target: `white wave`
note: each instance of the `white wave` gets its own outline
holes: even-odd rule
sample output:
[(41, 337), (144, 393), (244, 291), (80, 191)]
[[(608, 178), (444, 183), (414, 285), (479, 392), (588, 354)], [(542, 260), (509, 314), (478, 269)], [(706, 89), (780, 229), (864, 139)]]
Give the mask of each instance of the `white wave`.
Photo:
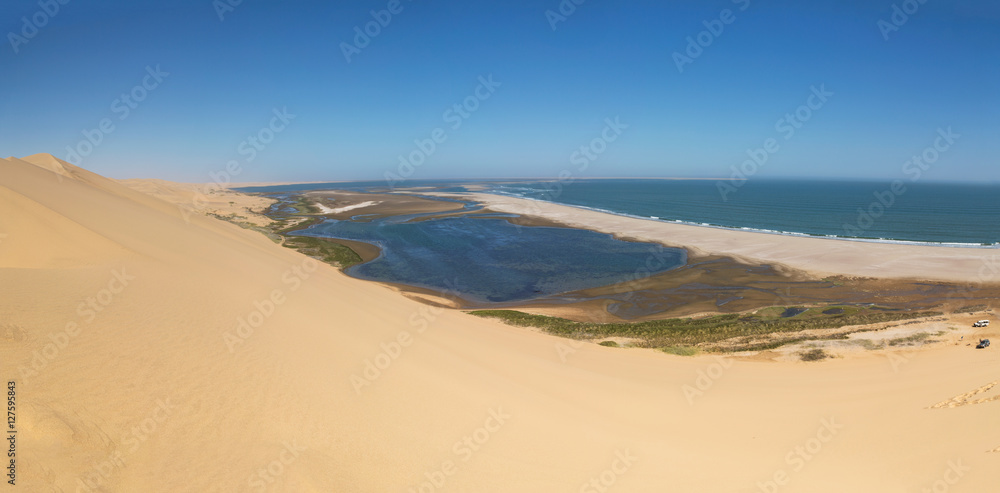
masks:
[(485, 193), (512, 196), (526, 200), (551, 203), (586, 210), (619, 216), (645, 220), (664, 222), (700, 227), (768, 234), (836, 240), (921, 246), (933, 246), (959, 248), (1000, 249), (1000, 243), (987, 244), (954, 242), (942, 242), (907, 240), (880, 238), (866, 238), (843, 236), (832, 234), (816, 234), (759, 228), (726, 226), (700, 222), (686, 221), (678, 219), (672, 219), (654, 218), (654, 216), (642, 216), (595, 207), (564, 203), (511, 194), (506, 194), (492, 190)]

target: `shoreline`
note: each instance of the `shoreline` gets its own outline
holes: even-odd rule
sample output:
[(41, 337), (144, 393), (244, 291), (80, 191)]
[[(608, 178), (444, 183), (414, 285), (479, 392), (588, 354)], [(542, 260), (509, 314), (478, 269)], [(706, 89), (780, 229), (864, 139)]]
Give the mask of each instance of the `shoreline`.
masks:
[(849, 241), (868, 243), (893, 244), (915, 246), (931, 246), (951, 248), (990, 249), (1000, 250), (1000, 243), (987, 244), (981, 243), (939, 242), (885, 238), (873, 238), (815, 234), (791, 231), (770, 230), (746, 227), (729, 226), (680, 220), (678, 219), (672, 220), (654, 216), (643, 216), (593, 207), (567, 204), (539, 199), (487, 192), (469, 192), (473, 193), (480, 193), (529, 201), (553, 204), (605, 214), (643, 220), (649, 220), (667, 224), (677, 224), (698, 227), (718, 229), (728, 231), (757, 233), (781, 236)]
[(572, 227), (612, 234), (619, 238), (659, 243), (670, 247), (685, 248), (694, 256), (726, 255), (752, 263), (778, 264), (810, 273), (817, 277), (842, 276), (995, 284), (1000, 283), (1000, 255), (995, 248), (958, 248), (951, 246), (894, 243), (769, 233), (669, 222), (599, 211), (538, 200), (483, 193), (439, 193), (444, 197), (460, 197), (479, 202), (492, 211), (538, 218)]
[[(515, 310), (525, 313), (553, 316), (578, 322), (619, 323), (637, 323), (683, 318), (709, 318), (720, 315), (751, 314), (770, 307), (788, 307), (877, 306), (890, 311), (950, 310), (992, 298), (997, 289), (966, 289), (940, 281), (931, 283), (900, 280), (846, 278), (842, 276), (820, 279), (809, 272), (791, 268), (783, 264), (763, 265), (729, 255), (704, 256), (684, 246), (689, 255), (685, 265), (665, 272), (628, 278), (616, 283), (525, 300), (504, 302), (483, 302), (466, 299), (459, 293), (451, 293), (429, 286), (352, 276), (364, 281), (382, 285), (407, 297), (429, 305), (464, 310)], [(382, 194), (386, 199), (375, 208), (369, 194), (353, 192), (326, 192), (326, 199), (360, 206), (347, 205), (352, 211), (364, 213), (369, 209), (392, 209), (397, 213), (406, 212), (395, 203), (414, 200), (406, 194)], [(507, 214), (506, 220), (515, 224), (530, 227), (578, 228), (578, 226), (529, 214)], [(327, 241), (343, 245), (360, 254), (364, 263), (377, 257), (360, 252), (357, 246), (378, 250), (363, 241), (346, 245), (344, 240), (326, 237)], [(472, 218), (476, 213), (456, 211), (447, 214), (431, 213), (426, 219), (460, 215)], [(649, 241), (644, 239), (625, 238), (615, 234), (622, 241)], [(963, 292), (961, 301), (952, 297), (955, 292)], [(437, 193), (423, 201), (442, 199)], [(484, 201), (476, 197), (476, 202), (489, 207)], [(316, 192), (306, 192), (304, 196), (315, 196)], [(321, 212), (312, 217), (324, 217)]]
[[(718, 229), (730, 231), (747, 232), (797, 237), (841, 240), (868, 243), (880, 243), (910, 246), (928, 246), (954, 248), (989, 249), (1000, 250), (1000, 242), (988, 243), (933, 241), (875, 237), (861, 237), (756, 228), (706, 223), (677, 219), (667, 219), (655, 216), (644, 216), (583, 205), (567, 204), (528, 197), (524, 197), (486, 190), (485, 184), (495, 184), (548, 181), (556, 181), (557, 178), (514, 178), (510, 179), (486, 179), (478, 181), (458, 181), (457, 184), (464, 185), (470, 190), (466, 192), (437, 192), (435, 186), (413, 186), (366, 192), (352, 191), (352, 193), (375, 194), (396, 194), (411, 195), (417, 193), (445, 198), (484, 194), (535, 202), (547, 203), (618, 216), (638, 219), (653, 220), (669, 224), (677, 224)], [(225, 188), (237, 193), (255, 194), (267, 194), (272, 192), (256, 190), (242, 190), (246, 188), (262, 188), (278, 186), (335, 184), (346, 185), (370, 182), (362, 180), (345, 181), (285, 182), (264, 182), (249, 184), (230, 184)], [(650, 180), (673, 181), (710, 181), (729, 180), (729, 178), (685, 177), (643, 177), (639, 178), (603, 177), (585, 177), (577, 180)], [(313, 190), (299, 190), (292, 193), (334, 191), (335, 189), (318, 188)], [(436, 184), (436, 180), (423, 180)]]

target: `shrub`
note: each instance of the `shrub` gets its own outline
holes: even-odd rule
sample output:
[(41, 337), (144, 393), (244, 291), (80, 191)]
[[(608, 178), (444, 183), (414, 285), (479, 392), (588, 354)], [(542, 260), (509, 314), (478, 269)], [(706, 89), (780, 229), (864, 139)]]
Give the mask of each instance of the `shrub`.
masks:
[(830, 357), (823, 349), (816, 348), (801, 354), (802, 361), (818, 361)]

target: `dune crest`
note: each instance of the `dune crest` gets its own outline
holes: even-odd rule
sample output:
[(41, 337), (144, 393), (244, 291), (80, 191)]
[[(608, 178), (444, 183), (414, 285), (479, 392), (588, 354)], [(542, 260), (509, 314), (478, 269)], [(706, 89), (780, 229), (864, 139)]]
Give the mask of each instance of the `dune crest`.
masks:
[(50, 154), (46, 153), (40, 153), (27, 156), (20, 160), (43, 168), (66, 177), (71, 177), (73, 176), (71, 172), (67, 167), (80, 169), (66, 162), (61, 160)]

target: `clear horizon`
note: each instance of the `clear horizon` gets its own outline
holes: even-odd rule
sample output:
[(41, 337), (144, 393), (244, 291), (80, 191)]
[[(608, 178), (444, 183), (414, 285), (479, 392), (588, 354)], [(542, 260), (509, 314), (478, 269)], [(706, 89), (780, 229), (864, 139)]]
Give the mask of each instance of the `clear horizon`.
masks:
[(202, 183), (230, 167), (233, 182), (467, 180), (640, 177), (808, 179), (1000, 183), (1000, 99), (995, 91), (1000, 78), (1000, 5), (984, 1), (951, 4), (920, 1), (767, 3), (745, 0), (660, 4), (645, 1), (624, 5), (566, 0), (472, 3), (377, 0), (342, 5), (311, 1), (294, 6), (226, 0), (177, 1), (166, 7), (150, 1), (15, 0), (0, 6), (5, 42), (0, 57), (9, 74), (0, 85), (0, 156), (21, 156), (44, 152), (114, 178), (155, 178)]

